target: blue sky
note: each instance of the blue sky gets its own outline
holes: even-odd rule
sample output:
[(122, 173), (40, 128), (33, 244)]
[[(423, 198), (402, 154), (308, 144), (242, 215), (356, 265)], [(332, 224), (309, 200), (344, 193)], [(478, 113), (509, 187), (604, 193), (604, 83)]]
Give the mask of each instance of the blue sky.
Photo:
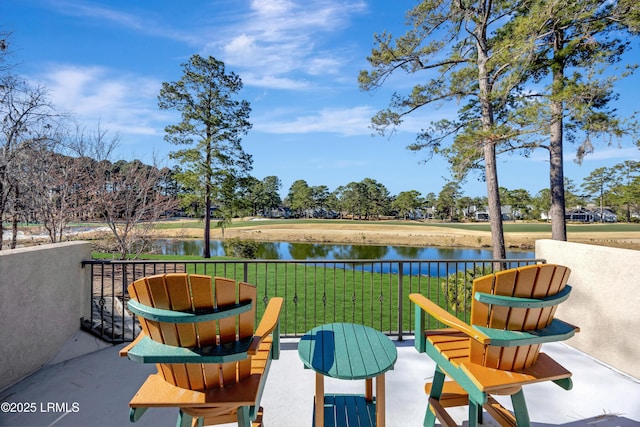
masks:
[[(310, 185), (327, 185), (330, 189), (369, 177), (385, 185), (392, 194), (410, 190), (438, 193), (451, 176), (443, 159), (435, 157), (425, 164), (426, 153), (413, 153), (404, 148), (415, 140), (416, 133), (433, 120), (456, 116), (455, 104), (414, 112), (391, 138), (371, 135), (370, 119), (377, 111), (386, 107), (393, 91), (407, 92), (416, 82), (415, 76), (398, 75), (388, 81), (383, 89), (370, 93), (360, 91), (356, 80), (360, 70), (369, 68), (366, 59), (373, 45), (373, 34), (386, 30), (398, 35), (404, 32), (404, 13), (417, 3), (413, 0), (187, 0), (91, 1), (69, 0), (4, 0), (0, 5), (0, 30), (11, 31), (12, 61), (19, 63), (16, 72), (49, 88), (51, 100), (59, 110), (72, 113), (88, 131), (100, 127), (120, 136), (119, 156), (127, 159), (139, 158), (150, 163), (154, 155), (169, 166), (168, 153), (176, 148), (163, 139), (165, 126), (179, 121), (178, 113), (158, 110), (157, 98), (162, 82), (177, 81), (182, 73), (180, 65), (195, 53), (214, 56), (242, 78), (244, 86), (240, 96), (251, 103), (253, 128), (243, 140), (243, 146), (254, 158), (252, 175), (259, 179), (273, 174), (281, 179), (283, 196), (295, 180), (303, 179)], [(533, 194), (548, 186), (547, 152), (540, 150), (527, 159), (516, 155), (498, 158), (499, 184), (509, 189), (524, 188)], [(579, 166), (573, 162), (575, 147), (566, 146), (565, 175), (578, 184), (595, 168), (614, 165), (625, 160), (640, 160), (640, 151), (626, 139), (609, 146), (606, 141), (596, 143), (596, 151)], [(620, 98), (615, 105), (622, 114), (630, 114), (637, 106), (638, 73), (619, 84)], [(472, 175), (462, 187), (466, 196), (485, 196), (485, 184)], [(625, 60), (639, 63), (638, 42)]]

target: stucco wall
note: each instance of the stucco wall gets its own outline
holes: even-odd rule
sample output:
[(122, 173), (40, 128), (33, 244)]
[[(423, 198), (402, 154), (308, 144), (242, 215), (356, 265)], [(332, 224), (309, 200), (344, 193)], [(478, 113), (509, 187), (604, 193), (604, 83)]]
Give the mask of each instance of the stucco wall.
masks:
[(541, 240), (536, 242), (535, 252), (536, 258), (545, 258), (547, 262), (565, 265), (572, 269), (569, 282), (573, 287), (571, 297), (557, 309), (557, 317), (580, 327), (581, 331), (566, 343), (614, 367), (635, 377), (640, 379), (640, 251), (622, 249), (549, 240)]
[(81, 260), (91, 259), (91, 244), (84, 242), (69, 242), (34, 247), (0, 251), (0, 344), (0, 390), (40, 368), (58, 353), (65, 342), (79, 330), (81, 316), (89, 316), (89, 291), (90, 271), (81, 267)]

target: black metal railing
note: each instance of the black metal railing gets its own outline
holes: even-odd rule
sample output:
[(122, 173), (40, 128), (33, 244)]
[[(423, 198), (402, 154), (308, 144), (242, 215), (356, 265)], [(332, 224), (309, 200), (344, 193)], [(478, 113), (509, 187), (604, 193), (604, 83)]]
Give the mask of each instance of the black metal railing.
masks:
[(82, 261), (83, 268), (91, 268), (91, 316), (82, 320), (83, 328), (112, 343), (132, 341), (139, 332), (137, 321), (126, 309), (128, 284), (141, 277), (162, 273), (184, 272), (226, 277), (251, 283), (257, 286), (260, 303), (256, 315), (260, 316), (271, 296), (282, 296), (285, 301), (281, 315), (281, 334), (286, 337), (295, 337), (320, 324), (338, 322), (353, 322), (370, 326), (402, 340), (405, 335), (412, 335), (414, 313), (408, 299), (410, 293), (422, 293), (464, 320), (468, 320), (472, 277), (491, 272), (494, 265), (509, 268), (544, 262), (540, 259), (472, 260), (449, 259), (445, 260), (356, 260), (298, 261), (294, 260), (190, 261), (132, 261), (94, 260)]

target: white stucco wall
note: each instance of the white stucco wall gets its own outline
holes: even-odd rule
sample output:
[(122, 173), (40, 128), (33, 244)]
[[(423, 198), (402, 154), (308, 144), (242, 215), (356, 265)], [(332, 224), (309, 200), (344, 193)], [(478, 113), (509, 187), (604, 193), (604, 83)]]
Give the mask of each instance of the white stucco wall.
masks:
[(557, 309), (557, 317), (580, 327), (580, 332), (566, 343), (614, 367), (635, 377), (640, 379), (640, 251), (549, 240), (538, 240), (535, 247), (535, 258), (543, 258), (549, 263), (562, 264), (572, 269), (569, 283), (573, 288), (571, 297)]
[(91, 259), (91, 244), (86, 242), (69, 242), (17, 249), (0, 251), (0, 373), (0, 391), (27, 375), (40, 368), (58, 353), (65, 342), (79, 330), (81, 317), (89, 315), (89, 296), (90, 270), (81, 268), (81, 261)]

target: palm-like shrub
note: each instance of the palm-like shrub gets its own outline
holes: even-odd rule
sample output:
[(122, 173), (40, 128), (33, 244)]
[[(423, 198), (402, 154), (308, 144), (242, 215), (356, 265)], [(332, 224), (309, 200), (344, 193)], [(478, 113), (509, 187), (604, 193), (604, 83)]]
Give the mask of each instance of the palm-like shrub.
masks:
[(464, 270), (460, 270), (447, 276), (447, 278), (442, 280), (441, 285), (442, 291), (446, 299), (448, 305), (450, 309), (457, 312), (464, 311), (469, 311), (471, 307), (471, 297), (473, 282), (474, 279), (492, 273), (492, 268), (480, 265), (473, 268), (469, 268)]

